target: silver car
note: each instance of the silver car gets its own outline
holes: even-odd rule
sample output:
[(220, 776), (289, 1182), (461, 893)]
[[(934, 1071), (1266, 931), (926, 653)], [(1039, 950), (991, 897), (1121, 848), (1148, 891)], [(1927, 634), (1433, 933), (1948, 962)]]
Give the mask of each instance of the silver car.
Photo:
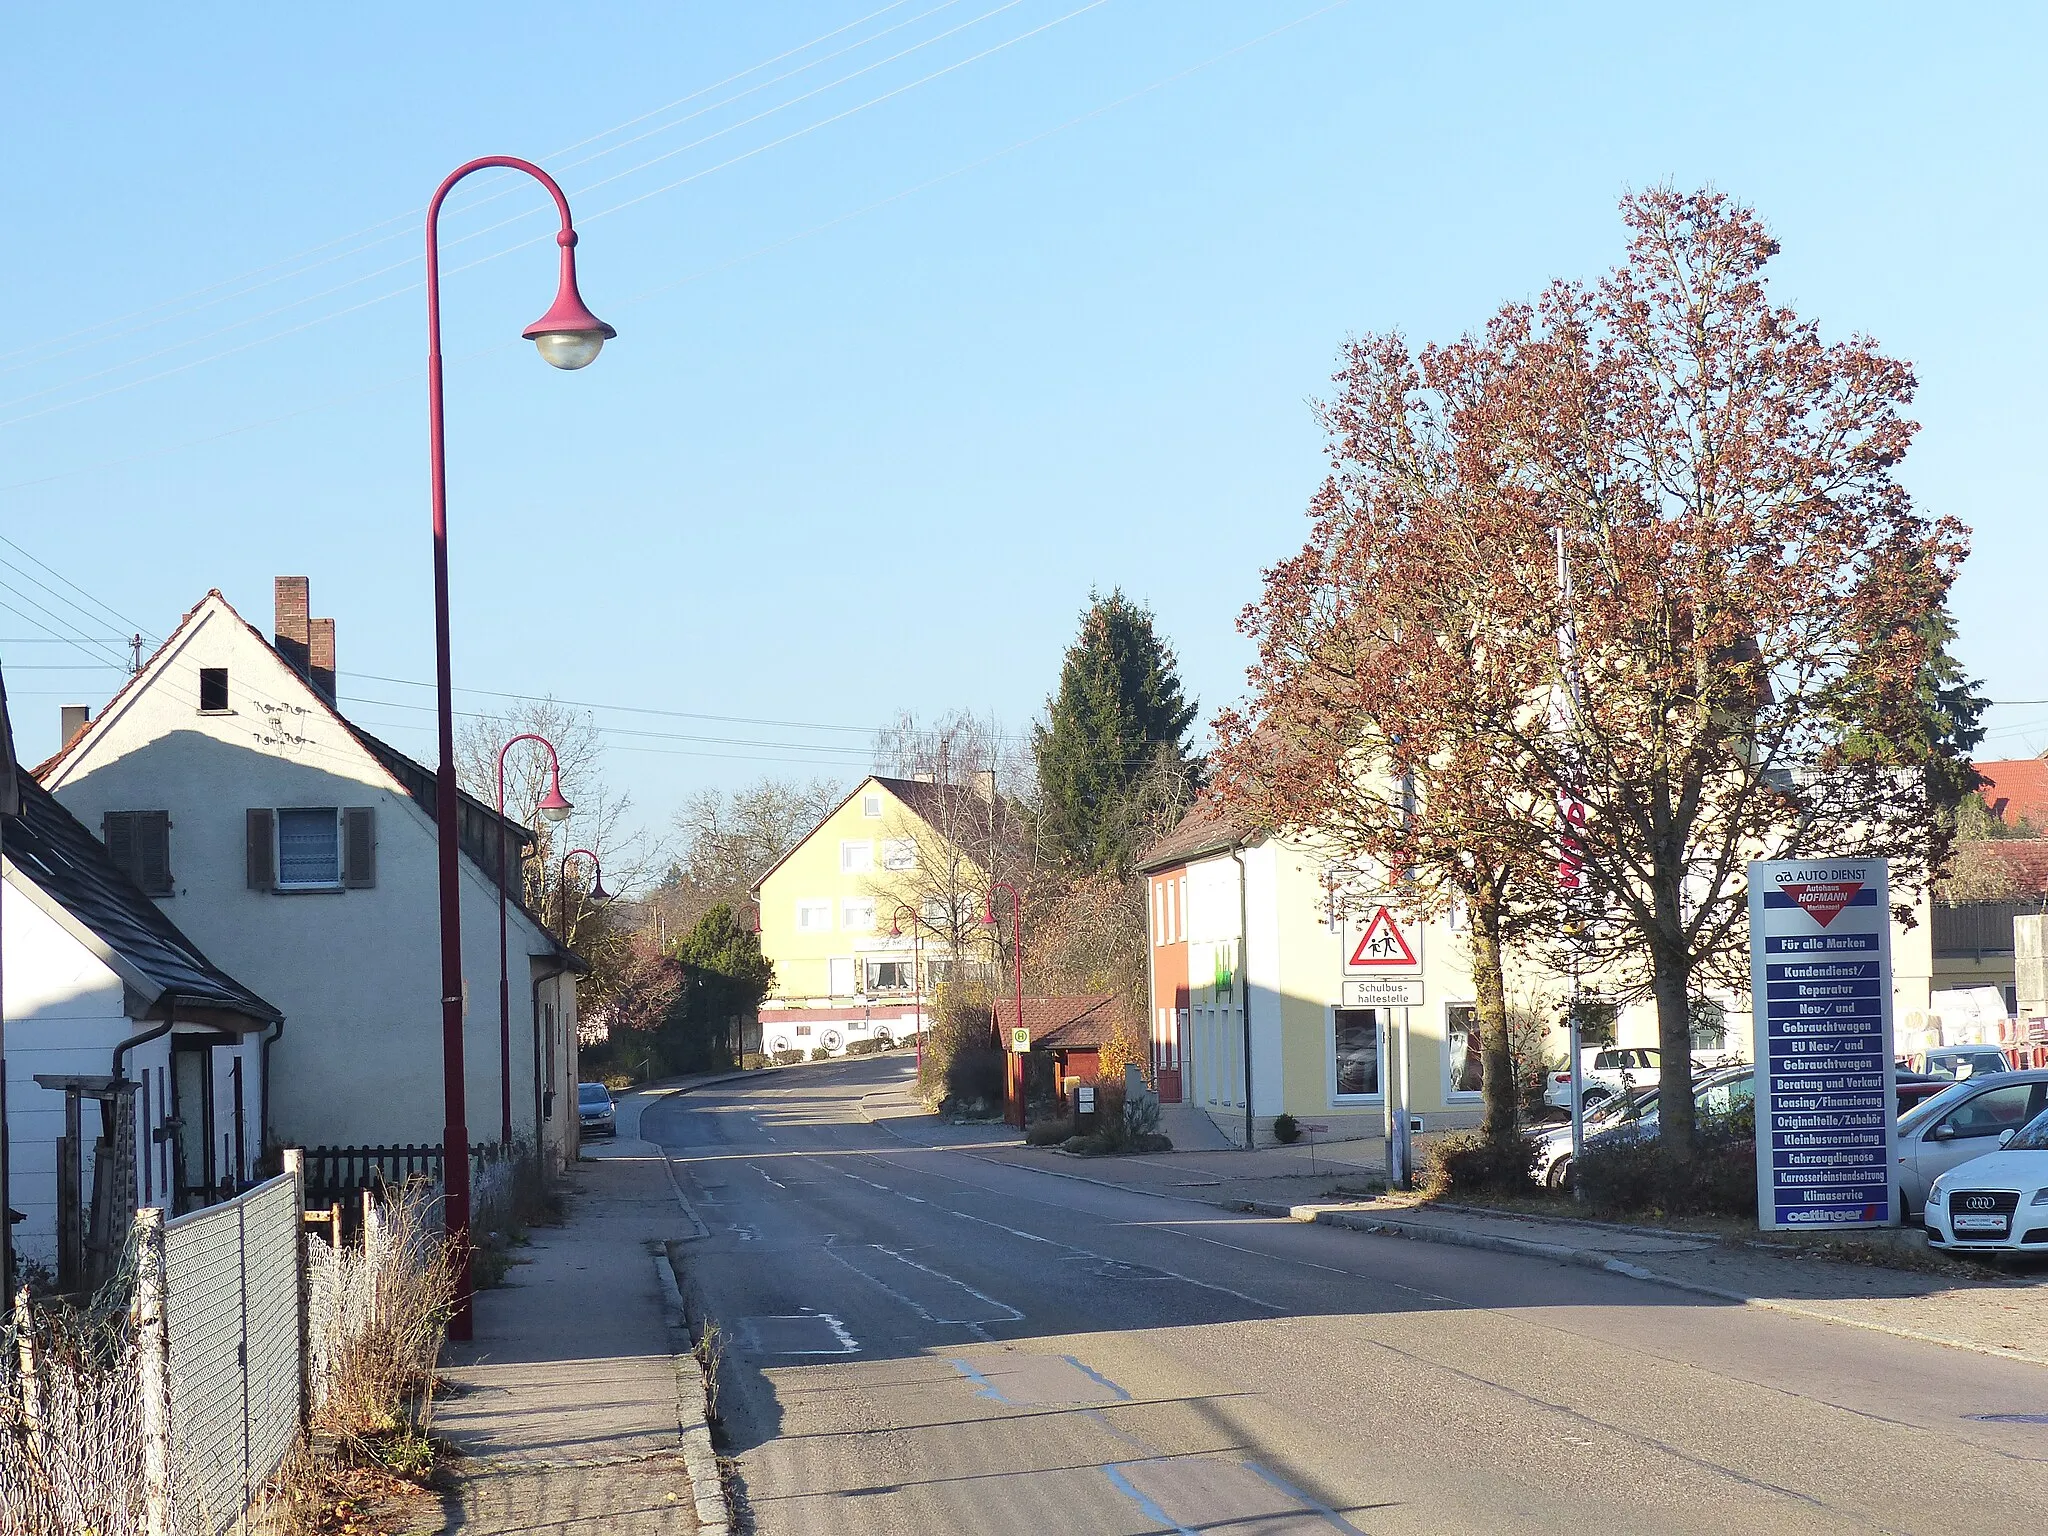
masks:
[(1997, 1150), (2001, 1133), (2018, 1130), (2048, 1108), (2048, 1070), (2032, 1069), (1968, 1077), (1917, 1106), (1899, 1120), (1897, 1138), (1901, 1220), (1910, 1223), (1924, 1211), (1928, 1190), (1938, 1177), (1963, 1163)]

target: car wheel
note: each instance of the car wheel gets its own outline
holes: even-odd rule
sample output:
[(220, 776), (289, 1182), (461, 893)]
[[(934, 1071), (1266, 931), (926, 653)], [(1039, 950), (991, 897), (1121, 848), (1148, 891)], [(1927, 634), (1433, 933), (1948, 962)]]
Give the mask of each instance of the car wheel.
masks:
[(1549, 1170), (1546, 1181), (1548, 1188), (1554, 1192), (1563, 1193), (1569, 1189), (1571, 1172), (1571, 1158), (1566, 1156), (1558, 1159)]
[(1583, 1095), (1582, 1102), (1583, 1111), (1589, 1111), (1608, 1100), (1612, 1096), (1606, 1089), (1596, 1089), (1589, 1090)]
[(819, 1038), (820, 1044), (829, 1052), (835, 1052), (839, 1050), (843, 1038), (837, 1030), (825, 1030)]

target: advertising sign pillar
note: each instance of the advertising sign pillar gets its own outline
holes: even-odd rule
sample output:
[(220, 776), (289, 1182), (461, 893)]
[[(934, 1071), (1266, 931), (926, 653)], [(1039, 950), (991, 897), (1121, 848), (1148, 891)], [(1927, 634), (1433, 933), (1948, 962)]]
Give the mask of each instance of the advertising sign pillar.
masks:
[(1883, 859), (1756, 861), (1749, 866), (1752, 996), (1756, 1066), (1755, 1109), (1760, 1228), (1769, 1230), (1890, 1225), (1895, 1219), (1895, 1075), (1887, 865)]

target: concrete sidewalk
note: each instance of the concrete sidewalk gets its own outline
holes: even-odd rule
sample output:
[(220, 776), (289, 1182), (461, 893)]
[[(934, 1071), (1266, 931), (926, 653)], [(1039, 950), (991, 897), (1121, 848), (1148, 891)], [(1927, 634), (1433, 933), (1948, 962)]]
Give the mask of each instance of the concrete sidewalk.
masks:
[(955, 1150), (1001, 1166), (1020, 1167), (1063, 1178), (1386, 1236), (1504, 1252), (1599, 1269), (1709, 1297), (2048, 1366), (2048, 1276), (1987, 1273), (1980, 1279), (1836, 1260), (1805, 1246), (1625, 1225), (1434, 1204), (1403, 1194), (1366, 1195), (1361, 1187), (1384, 1179), (1383, 1143), (1375, 1140), (1315, 1148), (1313, 1172), (1308, 1147), (1087, 1158), (1022, 1145), (1016, 1132), (1002, 1125), (953, 1126), (925, 1113), (905, 1088), (893, 1085), (865, 1096), (862, 1113), (907, 1144)]
[(692, 1356), (662, 1244), (691, 1232), (658, 1148), (624, 1136), (574, 1171), (567, 1225), (536, 1231), (500, 1288), (478, 1294), (473, 1342), (449, 1347), (443, 1377), (452, 1389), (431, 1426), (457, 1449), (444, 1502), (445, 1531), (465, 1536), (543, 1530), (563, 1536), (634, 1536), (727, 1529), (705, 1420), (702, 1378)]

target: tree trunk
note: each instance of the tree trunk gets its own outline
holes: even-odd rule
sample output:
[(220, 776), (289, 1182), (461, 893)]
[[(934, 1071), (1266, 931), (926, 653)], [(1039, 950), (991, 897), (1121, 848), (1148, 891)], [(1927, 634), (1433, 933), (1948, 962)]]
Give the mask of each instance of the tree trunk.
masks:
[(1658, 1110), (1660, 1143), (1667, 1157), (1674, 1163), (1689, 1163), (1694, 1151), (1694, 1112), (1688, 958), (1681, 944), (1655, 944), (1652, 955), (1652, 990), (1657, 1012), (1660, 1055)]
[(1484, 1110), (1482, 1132), (1486, 1139), (1504, 1150), (1519, 1139), (1518, 1090), (1510, 1048), (1500, 941), (1501, 903), (1498, 887), (1488, 881), (1473, 892), (1471, 902), (1471, 969), (1482, 1054)]

